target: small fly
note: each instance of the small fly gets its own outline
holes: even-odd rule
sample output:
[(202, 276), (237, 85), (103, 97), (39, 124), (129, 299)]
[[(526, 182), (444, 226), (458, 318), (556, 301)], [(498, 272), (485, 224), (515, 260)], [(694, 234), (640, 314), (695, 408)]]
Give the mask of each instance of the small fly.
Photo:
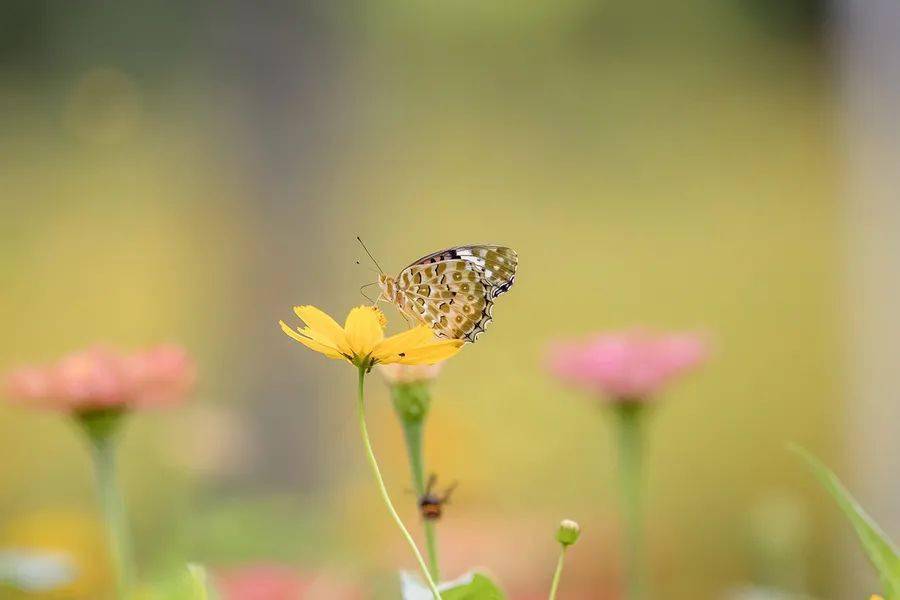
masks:
[(426, 485), (425, 492), (420, 498), (418, 502), (422, 518), (426, 520), (436, 520), (440, 519), (443, 513), (443, 506), (448, 503), (451, 495), (458, 484), (455, 482), (445, 489), (442, 494), (438, 494), (433, 491), (438, 478), (435, 474), (431, 474)]

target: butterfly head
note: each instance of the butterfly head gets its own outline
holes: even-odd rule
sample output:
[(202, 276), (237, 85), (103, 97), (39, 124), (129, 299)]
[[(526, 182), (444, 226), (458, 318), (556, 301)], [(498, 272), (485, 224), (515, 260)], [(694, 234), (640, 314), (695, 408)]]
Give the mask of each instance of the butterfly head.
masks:
[(380, 298), (388, 302), (394, 302), (397, 294), (397, 287), (395, 279), (385, 274), (380, 274), (378, 278), (378, 285), (382, 292)]

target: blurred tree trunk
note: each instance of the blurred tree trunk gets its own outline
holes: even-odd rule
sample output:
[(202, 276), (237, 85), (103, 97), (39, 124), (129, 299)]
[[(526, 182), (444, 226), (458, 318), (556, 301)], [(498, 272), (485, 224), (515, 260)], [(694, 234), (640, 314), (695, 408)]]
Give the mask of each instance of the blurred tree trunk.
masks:
[(233, 358), (240, 374), (234, 378), (247, 383), (241, 398), (256, 428), (254, 439), (260, 454), (248, 472), (257, 485), (278, 489), (311, 487), (319, 479), (322, 451), (318, 429), (320, 411), (328, 409), (316, 398), (321, 376), (316, 374), (317, 357), (303, 355), (279, 332), (278, 319), (292, 319), (291, 305), (318, 300), (332, 283), (314, 265), (331, 236), (325, 223), (332, 200), (328, 190), (340, 117), (340, 67), (336, 50), (340, 48), (329, 12), (332, 4), (312, 1), (258, 3), (240, 0), (216, 4), (211, 60), (229, 101), (234, 103), (226, 117), (236, 130), (229, 133), (226, 161), (242, 171), (232, 176), (243, 184), (241, 207), (252, 246), (236, 291), (240, 296), (239, 330), (233, 331), (241, 355)]
[[(857, 469), (845, 473), (864, 505), (895, 540), (900, 539), (900, 361), (900, 117), (900, 3), (895, 0), (846, 0), (838, 4), (838, 56), (843, 106), (843, 140), (847, 163), (846, 180), (849, 270), (850, 345), (848, 351), (851, 383), (846, 408), (850, 417), (852, 462)], [(848, 576), (843, 598), (861, 598), (880, 589), (855, 544), (847, 549), (853, 555), (854, 574)]]

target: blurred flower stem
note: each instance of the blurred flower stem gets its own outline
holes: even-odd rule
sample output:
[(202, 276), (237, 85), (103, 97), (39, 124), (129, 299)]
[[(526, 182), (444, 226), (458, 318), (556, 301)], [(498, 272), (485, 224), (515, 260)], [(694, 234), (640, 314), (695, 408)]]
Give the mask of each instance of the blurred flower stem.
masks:
[(365, 411), (364, 388), (365, 376), (372, 365), (361, 363), (358, 369), (359, 373), (358, 386), (358, 408), (359, 426), (369, 464), (378, 485), (381, 496), (392, 518), (399, 528), (412, 551), (431, 592), (436, 600), (440, 600), (441, 597), (436, 584), (414, 540), (399, 516), (390, 498), (387, 490), (371, 444), (366, 423)]
[[(418, 381), (409, 383), (398, 383), (390, 387), (395, 410), (401, 422), (404, 434), (414, 488), (418, 498), (423, 498), (426, 493), (425, 473), (423, 453), (423, 433), (425, 420), (429, 412), (431, 399), (427, 382)], [(430, 572), (432, 577), (436, 582), (440, 582), (440, 574), (435, 520), (423, 519), (424, 532)]]
[(614, 408), (616, 415), (619, 439), (619, 473), (622, 510), (625, 532), (625, 572), (627, 591), (625, 597), (629, 600), (640, 600), (644, 597), (645, 589), (643, 561), (642, 483), (643, 473), (643, 421), (645, 405), (637, 401), (623, 401), (616, 404)]
[(562, 546), (559, 555), (555, 572), (553, 577), (549, 596), (549, 600), (555, 600), (556, 598), (557, 592), (563, 569), (566, 550), (566, 546)]
[(121, 491), (119, 487), (116, 470), (116, 459), (118, 436), (125, 413), (121, 408), (95, 409), (76, 413), (76, 419), (88, 435), (100, 503), (109, 542), (109, 549), (116, 580), (117, 597), (121, 600), (127, 597), (132, 585), (134, 570), (131, 543)]

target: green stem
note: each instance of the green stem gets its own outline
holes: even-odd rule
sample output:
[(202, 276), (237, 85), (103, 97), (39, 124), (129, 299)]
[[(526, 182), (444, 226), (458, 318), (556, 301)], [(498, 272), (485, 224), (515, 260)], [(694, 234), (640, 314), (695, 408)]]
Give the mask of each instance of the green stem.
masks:
[(116, 581), (116, 597), (121, 600), (127, 597), (132, 585), (134, 570), (131, 545), (124, 504), (117, 478), (116, 467), (117, 434), (122, 414), (118, 412), (98, 411), (80, 415), (80, 421), (87, 433), (91, 444), (91, 453), (95, 474), (98, 495), (107, 533), (110, 555)]
[(556, 568), (553, 578), (549, 598), (549, 600), (555, 600), (563, 568), (565, 553), (568, 546), (562, 545)]
[(373, 451), (368, 432), (365, 417), (364, 382), (366, 371), (366, 367), (360, 367), (359, 371), (358, 390), (358, 410), (359, 426), (369, 464), (378, 485), (381, 496), (392, 518), (400, 530), (411, 549), (430, 590), (436, 600), (440, 600), (441, 596), (424, 560), (411, 535), (402, 522), (391, 501)]
[(643, 558), (642, 492), (643, 434), (642, 427), (643, 405), (638, 402), (621, 402), (615, 409), (618, 418), (619, 448), (619, 469), (621, 500), (625, 529), (625, 569), (627, 592), (625, 597), (629, 600), (641, 600), (645, 592)]
[[(403, 429), (414, 488), (418, 498), (423, 497), (426, 492), (424, 460), (423, 455), (423, 431), (428, 402), (428, 398), (418, 398), (414, 406), (423, 409), (415, 414), (409, 414), (410, 411), (403, 412), (398, 409), (398, 413)], [(440, 582), (440, 576), (436, 529), (435, 520), (424, 519), (423, 524), (426, 548), (431, 576), (435, 581)], [(395, 406), (402, 406), (402, 400), (412, 400), (408, 398), (397, 398), (405, 394), (428, 394), (427, 390), (423, 387), (414, 388), (408, 385), (402, 385), (392, 388), (395, 399)]]
[(436, 582), (440, 582), (440, 576), (436, 529), (435, 521), (426, 519), (423, 522), (426, 545), (426, 549), (429, 559), (430, 572), (433, 578)]

